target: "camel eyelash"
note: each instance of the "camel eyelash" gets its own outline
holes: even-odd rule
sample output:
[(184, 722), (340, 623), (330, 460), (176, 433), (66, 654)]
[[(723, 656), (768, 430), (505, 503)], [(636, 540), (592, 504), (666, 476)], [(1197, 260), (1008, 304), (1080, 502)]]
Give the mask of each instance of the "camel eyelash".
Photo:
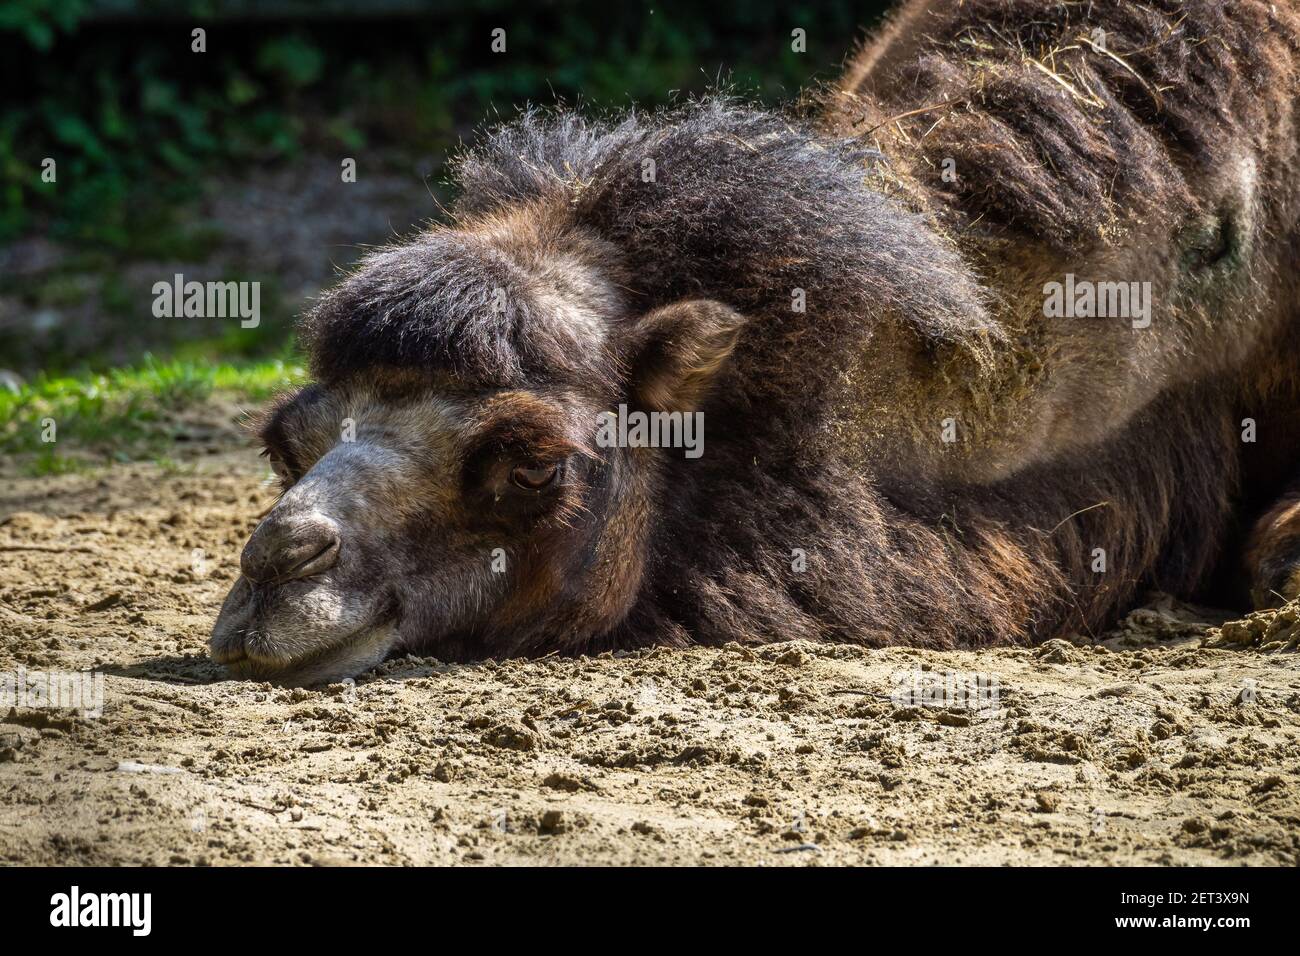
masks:
[(293, 470), (283, 454), (269, 446), (265, 446), (259, 453), (259, 457), (267, 459), (272, 475), (265, 479), (264, 485), (278, 484), (280, 489), (277, 501), (295, 482)]

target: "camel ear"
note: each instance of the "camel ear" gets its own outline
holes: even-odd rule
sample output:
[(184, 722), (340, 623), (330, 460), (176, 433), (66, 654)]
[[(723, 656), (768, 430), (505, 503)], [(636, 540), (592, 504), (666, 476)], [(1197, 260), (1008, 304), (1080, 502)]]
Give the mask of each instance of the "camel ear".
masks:
[(702, 299), (683, 301), (659, 308), (645, 315), (637, 325), (630, 369), (629, 397), (639, 408), (655, 411), (692, 411), (698, 408), (710, 386), (734, 349), (746, 319), (741, 314), (719, 302)]

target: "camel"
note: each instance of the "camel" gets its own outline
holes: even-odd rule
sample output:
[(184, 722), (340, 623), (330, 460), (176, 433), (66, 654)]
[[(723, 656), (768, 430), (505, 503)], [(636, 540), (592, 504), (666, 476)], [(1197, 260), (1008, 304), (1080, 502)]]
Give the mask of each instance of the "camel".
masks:
[[(349, 678), (402, 651), (451, 660), (791, 639), (939, 648), (1014, 645), (1102, 631), (1152, 587), (1182, 597), (1270, 604), (1300, 595), (1300, 497), (1294, 489), (1300, 422), (1296, 306), (1300, 195), (1296, 175), (1300, 5), (1296, 0), (1211, 0), (1069, 3), (1053, 0), (911, 0), (855, 53), (841, 80), (775, 112), (720, 93), (657, 112), (593, 120), (569, 110), (529, 111), (488, 133), (453, 163), (458, 196), (447, 221), (366, 256), (300, 322), (313, 382), (262, 411), (255, 430), (284, 489), (251, 536), (210, 641), (211, 656), (238, 676), (302, 685)], [(701, 416), (701, 451), (594, 439), (608, 415), (621, 410)]]

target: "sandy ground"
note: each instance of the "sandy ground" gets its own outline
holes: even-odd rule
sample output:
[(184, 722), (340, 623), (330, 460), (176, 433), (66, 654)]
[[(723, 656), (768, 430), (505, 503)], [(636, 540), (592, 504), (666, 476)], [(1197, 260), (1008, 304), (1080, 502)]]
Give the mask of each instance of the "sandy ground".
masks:
[[(1297, 654), (1202, 647), (1208, 614), (1159, 600), (1097, 646), (1058, 641), (1033, 649), (938, 653), (795, 644), (460, 665), (404, 657), (351, 684), (307, 691), (227, 681), (206, 658), (204, 642), (255, 515), (271, 497), (255, 454), (222, 440), (189, 456), (180, 470), (133, 463), (86, 475), (24, 479), (11, 461), (0, 465), (0, 672), (95, 669), (105, 673), (102, 715), (0, 707), (0, 862), (47, 864), (413, 864), (732, 863), (807, 865), (876, 863), (1183, 864), (1294, 865), (1300, 857), (1300, 658)], [(949, 672), (986, 674), (985, 696), (975, 701), (899, 699), (900, 681), (920, 684)]]

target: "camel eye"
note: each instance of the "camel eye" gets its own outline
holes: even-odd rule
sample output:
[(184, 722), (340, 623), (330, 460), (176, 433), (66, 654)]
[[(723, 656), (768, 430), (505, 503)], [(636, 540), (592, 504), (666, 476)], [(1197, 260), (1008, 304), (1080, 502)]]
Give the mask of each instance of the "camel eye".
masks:
[(515, 486), (528, 491), (538, 491), (553, 483), (559, 468), (555, 465), (544, 465), (536, 463), (516, 465), (511, 471), (510, 480)]
[(273, 452), (268, 452), (265, 453), (271, 468), (277, 478), (286, 483), (291, 481), (292, 477), (288, 467), (282, 458)]

